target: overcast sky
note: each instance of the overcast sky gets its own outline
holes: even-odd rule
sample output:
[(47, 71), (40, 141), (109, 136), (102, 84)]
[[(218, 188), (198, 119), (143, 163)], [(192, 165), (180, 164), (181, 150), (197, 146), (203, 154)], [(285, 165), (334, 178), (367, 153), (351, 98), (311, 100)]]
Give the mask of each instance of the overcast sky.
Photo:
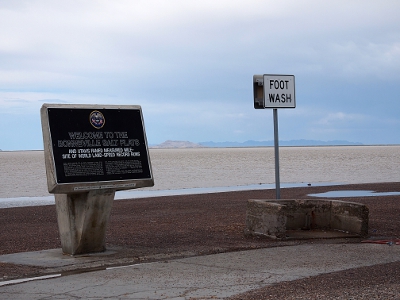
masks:
[(296, 109), (278, 109), (280, 139), (345, 140), (367, 144), (400, 144), (400, 1), (340, 0), (247, 1), (223, 0), (176, 0), (44, 1), (0, 1), (0, 150), (43, 149), (39, 110), (43, 103), (134, 104), (142, 106), (148, 141), (152, 145), (168, 140), (185, 140), (194, 142), (219, 141), (273, 140), (273, 113), (271, 109), (257, 110), (253, 108), (252, 76), (256, 74), (294, 74), (296, 81)]

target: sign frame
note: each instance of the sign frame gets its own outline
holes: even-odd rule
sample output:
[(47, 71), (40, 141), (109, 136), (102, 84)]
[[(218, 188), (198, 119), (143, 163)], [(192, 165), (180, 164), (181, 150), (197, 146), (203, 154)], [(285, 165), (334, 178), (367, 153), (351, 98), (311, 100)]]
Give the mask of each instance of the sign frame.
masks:
[[(40, 111), (42, 127), (47, 184), (49, 193), (61, 194), (80, 193), (95, 190), (123, 190), (154, 186), (154, 182), (141, 106), (137, 105), (98, 105), (76, 104), (50, 104), (44, 103)], [(61, 120), (60, 116), (67, 117), (67, 121)], [(114, 139), (109, 139), (112, 133)]]
[(283, 75), (267, 74), (263, 74), (263, 86), (264, 108), (296, 108), (295, 87), (295, 75)]

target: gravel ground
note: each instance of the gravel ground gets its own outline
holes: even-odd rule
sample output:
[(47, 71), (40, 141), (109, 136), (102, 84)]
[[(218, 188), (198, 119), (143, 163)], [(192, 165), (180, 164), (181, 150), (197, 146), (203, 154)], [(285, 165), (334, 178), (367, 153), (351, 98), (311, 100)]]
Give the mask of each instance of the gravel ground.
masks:
[(311, 277), (304, 279), (281, 283), (229, 298), (229, 300), (289, 299), (369, 299), (400, 299), (400, 262), (387, 264), (370, 267), (365, 267)]
[[(209, 194), (160, 197), (131, 200), (120, 200), (114, 202), (106, 237), (107, 247), (117, 247), (122, 250), (113, 258), (120, 258), (145, 261), (158, 254), (175, 256), (198, 255), (267, 247), (278, 246), (280, 242), (262, 238), (244, 236), (246, 207), (247, 199), (256, 198), (275, 199), (275, 190), (258, 190)], [(400, 263), (387, 264), (321, 275), (294, 281), (281, 283), (231, 298), (231, 300), (244, 299), (400, 299)], [(4, 254), (57, 248), (61, 248), (57, 226), (55, 206), (15, 208), (0, 209), (0, 255)], [(366, 204), (369, 208), (369, 236), (376, 239), (394, 239), (400, 237), (400, 196), (378, 196), (373, 197), (346, 198), (345, 200)], [(281, 189), (281, 199), (292, 199), (309, 198), (308, 194), (337, 190), (370, 190), (378, 192), (400, 192), (400, 183), (379, 183), (322, 187), (310, 187)], [(0, 263), (0, 281), (14, 278), (31, 276), (47, 273), (43, 268)], [(303, 240), (294, 243), (308, 243)]]

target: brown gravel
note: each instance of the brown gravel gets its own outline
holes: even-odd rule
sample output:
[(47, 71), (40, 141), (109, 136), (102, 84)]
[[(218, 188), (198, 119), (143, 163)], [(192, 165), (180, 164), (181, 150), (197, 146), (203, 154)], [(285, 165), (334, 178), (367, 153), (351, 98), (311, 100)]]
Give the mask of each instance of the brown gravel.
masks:
[[(188, 255), (199, 255), (230, 251), (276, 246), (278, 242), (262, 238), (244, 237), (246, 205), (247, 199), (256, 198), (275, 199), (275, 190), (260, 190), (194, 195), (174, 196), (114, 201), (112, 212), (106, 238), (107, 247), (121, 249), (114, 258), (138, 260), (154, 259), (154, 255), (161, 254), (176, 257)], [(242, 299), (400, 299), (400, 262), (391, 264), (367, 267), (322, 275), (294, 281), (281, 283), (235, 297), (230, 298), (235, 300)], [(0, 255), (4, 254), (57, 248), (61, 247), (58, 233), (55, 206), (32, 207), (0, 209)], [(370, 210), (369, 222), (370, 236), (376, 238), (400, 238), (400, 196), (379, 196), (375, 197), (346, 198), (346, 200), (366, 204)], [(286, 188), (281, 190), (281, 199), (309, 198), (308, 194), (337, 190), (372, 190), (378, 192), (400, 192), (400, 183), (384, 183), (318, 187)], [(0, 281), (18, 277), (31, 276), (46, 272), (45, 269), (20, 265), (0, 264)]]
[(370, 267), (365, 267), (326, 274), (288, 282), (284, 282), (246, 293), (228, 298), (231, 300), (288, 299), (368, 299), (400, 299), (400, 262), (393, 263)]

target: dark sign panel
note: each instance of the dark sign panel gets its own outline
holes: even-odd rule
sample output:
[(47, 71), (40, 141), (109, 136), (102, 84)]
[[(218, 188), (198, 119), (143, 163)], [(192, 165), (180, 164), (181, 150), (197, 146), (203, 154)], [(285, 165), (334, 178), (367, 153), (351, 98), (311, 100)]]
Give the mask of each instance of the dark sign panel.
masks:
[[(80, 183), (96, 183), (96, 185), (80, 185), (79, 189), (103, 188), (97, 183), (102, 182), (151, 180), (147, 183), (141, 182), (142, 187), (153, 185), (152, 175), (142, 116), (141, 108), (137, 106), (122, 107), (106, 106), (102, 109), (95, 105), (91, 108), (81, 107), (73, 107), (44, 105), (42, 109), (42, 123), (43, 121), (43, 113), (47, 114), (49, 136), (48, 141), (54, 167), (54, 180), (56, 185)], [(133, 188), (136, 184), (126, 185), (120, 185), (115, 189)], [(45, 166), (48, 168), (53, 166)]]

